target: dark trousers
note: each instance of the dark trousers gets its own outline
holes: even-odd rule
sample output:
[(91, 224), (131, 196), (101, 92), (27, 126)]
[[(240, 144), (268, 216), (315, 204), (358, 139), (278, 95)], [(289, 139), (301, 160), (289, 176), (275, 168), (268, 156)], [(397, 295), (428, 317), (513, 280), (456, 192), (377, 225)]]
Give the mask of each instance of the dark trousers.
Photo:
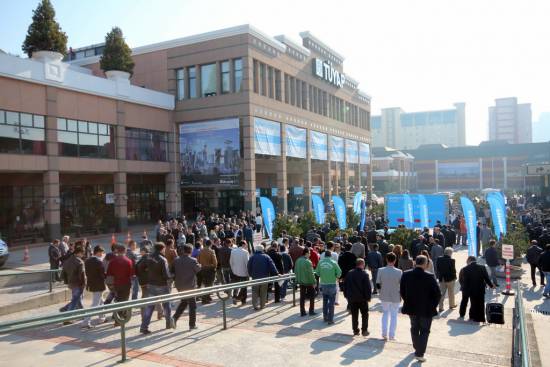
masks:
[(115, 302), (121, 302), (129, 300), (131, 287), (131, 283), (126, 285), (122, 285), (114, 286), (115, 295), (114, 300), (115, 298)]
[[(61, 280), (60, 276), (59, 271), (58, 271), (51, 275), (53, 280), (58, 282)], [(50, 270), (55, 270), (59, 270), (59, 265), (58, 263), (50, 263)]]
[[(239, 300), (244, 303), (245, 301), (246, 303), (247, 295), (247, 288), (245, 287), (241, 287), (243, 288), (233, 290), (233, 297), (235, 300)], [(241, 277), (233, 274), (232, 277), (232, 281), (235, 282), (240, 282), (247, 281), (249, 277)]]
[(281, 294), (281, 288), (279, 284), (279, 282), (274, 282), (274, 298), (275, 298), (274, 302), (276, 303), (280, 302)]
[[(216, 270), (213, 268), (202, 268), (197, 274), (197, 288), (204, 287), (210, 287), (213, 285), (216, 273)], [(205, 303), (211, 302), (211, 300), (212, 300), (210, 295), (206, 295), (202, 297), (202, 302)]]
[(426, 349), (432, 321), (432, 317), (425, 317), (409, 315), (411, 324), (411, 334), (413, 346), (415, 350), (415, 356), (422, 357), (424, 356)]
[(315, 289), (313, 285), (300, 285), (300, 311), (302, 315), (306, 314), (305, 308), (305, 304), (306, 298), (309, 299), (309, 313), (313, 313), (314, 311), (315, 293)]
[(459, 310), (459, 315), (464, 318), (467, 306), (470, 300), (469, 318), (473, 321), (478, 322), (485, 322), (484, 297), (484, 295), (466, 295), (463, 293), (461, 302)]
[(176, 310), (174, 315), (173, 318), (177, 321), (183, 312), (184, 312), (188, 305), (189, 305), (189, 326), (193, 328), (196, 324), (196, 310), (197, 306), (195, 298), (190, 298), (192, 299), (182, 299)]
[(359, 328), (358, 321), (359, 311), (361, 314), (361, 331), (366, 332), (368, 329), (368, 321), (369, 317), (368, 310), (368, 302), (349, 302), (350, 307), (352, 319), (352, 328), (354, 333), (359, 333)]
[(536, 272), (537, 268), (538, 268), (540, 276), (540, 283), (541, 285), (545, 285), (545, 277), (543, 272), (539, 266), (535, 264), (528, 264), (530, 265), (531, 273), (531, 277), (533, 286), (536, 286)]

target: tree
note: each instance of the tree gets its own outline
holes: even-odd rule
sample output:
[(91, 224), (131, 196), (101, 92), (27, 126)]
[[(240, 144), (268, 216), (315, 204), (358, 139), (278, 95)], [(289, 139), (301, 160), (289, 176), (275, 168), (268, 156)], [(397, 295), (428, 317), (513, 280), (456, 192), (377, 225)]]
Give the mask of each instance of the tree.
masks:
[(124, 71), (133, 74), (134, 63), (131, 54), (131, 49), (126, 43), (121, 29), (117, 27), (113, 27), (111, 31), (106, 36), (104, 50), (100, 60), (100, 66), (103, 71), (109, 71), (113, 70)]
[(22, 46), (22, 50), (31, 58), (34, 51), (54, 51), (65, 55), (67, 48), (67, 37), (66, 33), (62, 31), (60, 26), (55, 19), (55, 10), (49, 0), (43, 0), (33, 12), (32, 22), (29, 26), (25, 40)]

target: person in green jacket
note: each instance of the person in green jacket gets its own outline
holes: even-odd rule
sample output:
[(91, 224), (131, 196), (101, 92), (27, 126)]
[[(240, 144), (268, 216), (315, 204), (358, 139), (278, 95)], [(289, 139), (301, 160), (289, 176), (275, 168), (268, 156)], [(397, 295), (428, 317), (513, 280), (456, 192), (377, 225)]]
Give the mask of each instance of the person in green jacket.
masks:
[(337, 280), (341, 277), (342, 272), (337, 262), (332, 259), (330, 251), (327, 250), (324, 257), (319, 262), (314, 272), (320, 277), (320, 285), (323, 296), (323, 320), (329, 324), (334, 324), (334, 315), (335, 299), (337, 290), (336, 285)]
[(314, 311), (315, 291), (315, 287), (316, 281), (312, 263), (309, 259), (310, 255), (310, 249), (306, 247), (303, 249), (302, 256), (297, 259), (295, 265), (294, 269), (296, 282), (299, 286), (300, 296), (300, 307), (301, 317), (306, 316), (305, 305), (306, 298), (309, 299), (309, 315), (317, 315)]

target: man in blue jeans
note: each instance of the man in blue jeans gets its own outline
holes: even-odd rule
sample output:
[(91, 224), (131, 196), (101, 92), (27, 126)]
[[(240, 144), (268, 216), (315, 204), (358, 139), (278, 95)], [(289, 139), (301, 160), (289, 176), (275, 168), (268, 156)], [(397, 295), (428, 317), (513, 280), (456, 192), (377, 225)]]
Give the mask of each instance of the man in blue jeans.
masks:
[[(63, 264), (62, 277), (65, 279), (68, 286), (71, 291), (71, 299), (69, 303), (60, 309), (61, 312), (74, 310), (83, 308), (82, 301), (82, 296), (86, 283), (86, 277), (83, 259), (84, 251), (82, 247), (79, 246), (75, 248), (73, 255), (68, 258)], [(66, 325), (72, 322), (65, 322)]]
[(409, 315), (411, 324), (411, 334), (413, 346), (415, 350), (415, 358), (420, 362), (425, 362), (426, 358), (424, 356), (427, 346), (432, 320), (433, 317), (437, 315), (437, 308), (441, 295), (440, 289), (432, 273), (425, 272), (428, 266), (428, 259), (425, 255), (420, 255), (415, 258), (416, 267), (412, 270), (404, 272), (401, 278), (400, 287), (400, 291), (403, 302), (402, 313)]
[(337, 290), (336, 285), (337, 280), (341, 277), (342, 272), (337, 262), (332, 259), (330, 250), (326, 250), (325, 255), (319, 262), (315, 270), (315, 274), (319, 276), (319, 281), (321, 289), (321, 293), (323, 294), (323, 320), (329, 324), (334, 324), (334, 313), (335, 299)]
[[(147, 288), (149, 297), (167, 294), (171, 293), (168, 284), (168, 282), (171, 276), (169, 271), (167, 259), (164, 256), (165, 246), (163, 243), (159, 242), (154, 245), (154, 253), (146, 261), (145, 266), (147, 270), (148, 278), (148, 283)], [(145, 308), (140, 329), (141, 334), (149, 334), (152, 332), (148, 329), (155, 306), (156, 305), (150, 305)], [(164, 310), (164, 314), (166, 321), (166, 329), (175, 328), (175, 324), (171, 316), (171, 309), (170, 302), (164, 302), (162, 305)]]

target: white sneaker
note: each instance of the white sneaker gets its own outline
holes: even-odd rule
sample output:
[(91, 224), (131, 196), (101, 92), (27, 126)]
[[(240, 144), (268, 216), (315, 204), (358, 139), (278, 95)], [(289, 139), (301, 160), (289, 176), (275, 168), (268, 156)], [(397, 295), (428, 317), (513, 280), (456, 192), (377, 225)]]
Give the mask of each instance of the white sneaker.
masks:
[(424, 357), (415, 356), (416, 360), (417, 360), (422, 363), (422, 362), (426, 362), (428, 360)]

